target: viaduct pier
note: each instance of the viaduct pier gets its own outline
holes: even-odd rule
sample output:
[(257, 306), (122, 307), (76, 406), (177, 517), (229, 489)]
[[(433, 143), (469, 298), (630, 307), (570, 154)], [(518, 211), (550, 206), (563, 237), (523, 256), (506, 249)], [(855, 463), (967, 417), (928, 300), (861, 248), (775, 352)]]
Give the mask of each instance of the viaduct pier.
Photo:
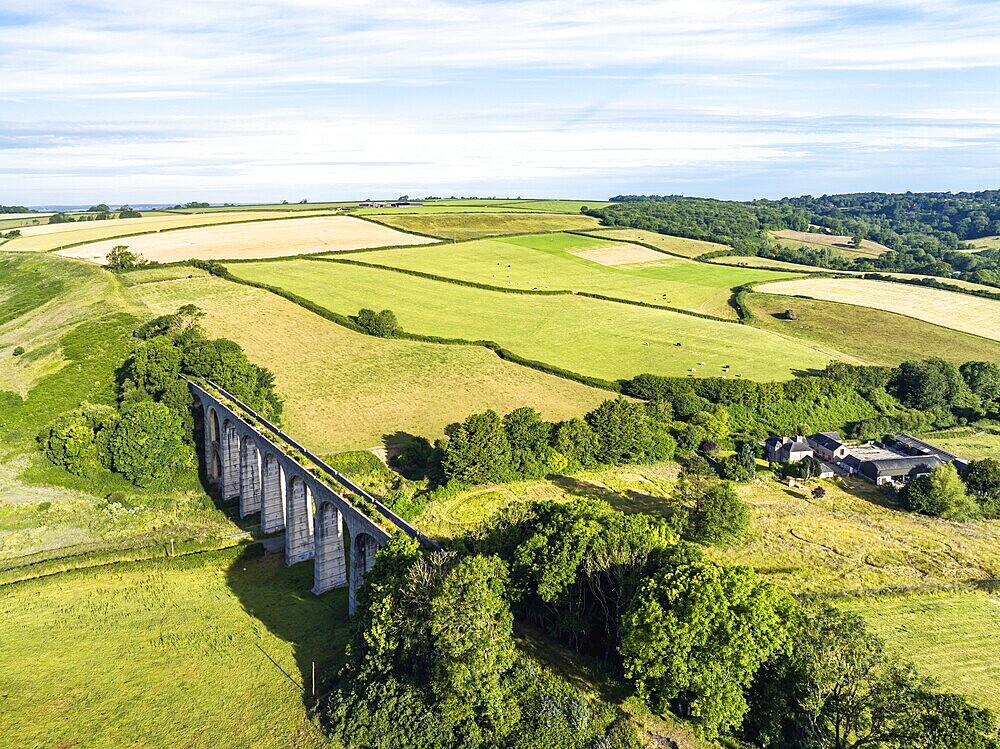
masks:
[(437, 545), (393, 512), (380, 501), (221, 388), (208, 381), (187, 380), (204, 423), (203, 458), (208, 481), (218, 489), (224, 501), (238, 498), (241, 518), (259, 513), (262, 533), (285, 531), (285, 560), (288, 565), (314, 559), (314, 595), (345, 586), (349, 588), (349, 614), (355, 614), (357, 592), (375, 561), (376, 550), (387, 543), (394, 533), (401, 532), (437, 549)]

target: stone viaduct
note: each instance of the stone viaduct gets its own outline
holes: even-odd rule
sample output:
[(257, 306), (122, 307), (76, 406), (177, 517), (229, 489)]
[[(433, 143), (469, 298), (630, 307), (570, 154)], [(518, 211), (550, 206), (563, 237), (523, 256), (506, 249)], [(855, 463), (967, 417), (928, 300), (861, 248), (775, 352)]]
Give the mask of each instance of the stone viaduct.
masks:
[[(438, 546), (372, 496), (231, 395), (212, 383), (187, 381), (200, 409), (204, 427), (203, 458), (208, 481), (219, 489), (223, 501), (238, 498), (241, 518), (259, 513), (262, 533), (285, 531), (285, 560), (288, 565), (314, 559), (314, 595), (345, 586), (349, 588), (349, 614), (355, 614), (356, 594), (375, 559), (375, 554), (398, 530), (434, 548)], [(344, 494), (353, 495), (350, 502)]]

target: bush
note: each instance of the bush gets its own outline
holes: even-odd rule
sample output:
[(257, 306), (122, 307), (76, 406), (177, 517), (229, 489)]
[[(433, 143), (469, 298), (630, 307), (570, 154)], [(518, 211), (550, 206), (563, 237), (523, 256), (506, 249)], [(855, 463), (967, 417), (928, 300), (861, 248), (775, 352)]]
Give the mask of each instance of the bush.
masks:
[(366, 332), (374, 336), (388, 338), (396, 336), (400, 331), (399, 323), (394, 313), (387, 309), (377, 312), (363, 307), (356, 317), (357, 324)]
[(18, 346), (14, 348), (13, 352), (13, 356), (17, 357), (22, 355), (26, 352), (23, 346)]
[(106, 255), (107, 265), (109, 269), (113, 271), (130, 270), (144, 265), (146, 261), (138, 254), (130, 251), (127, 246), (117, 245), (112, 248)]
[(976, 501), (969, 497), (954, 465), (949, 463), (936, 465), (929, 474), (913, 478), (905, 486), (901, 494), (904, 505), (909, 509), (922, 514), (954, 520), (966, 520), (975, 517), (980, 513)]
[(720, 545), (737, 542), (745, 537), (750, 527), (750, 514), (747, 506), (728, 483), (721, 483), (711, 487), (700, 496), (690, 514), (684, 535), (686, 539), (703, 543)]
[(44, 454), (55, 464), (76, 475), (85, 476), (90, 475), (101, 467), (109, 467), (111, 461), (108, 449), (108, 438), (118, 419), (117, 411), (109, 406), (84, 403), (75, 410), (58, 418), (54, 424), (40, 436), (39, 441)]
[(188, 456), (183, 437), (183, 429), (180, 418), (167, 406), (149, 401), (143, 401), (126, 407), (111, 433), (109, 443), (112, 468), (140, 487), (154, 486), (167, 480)]

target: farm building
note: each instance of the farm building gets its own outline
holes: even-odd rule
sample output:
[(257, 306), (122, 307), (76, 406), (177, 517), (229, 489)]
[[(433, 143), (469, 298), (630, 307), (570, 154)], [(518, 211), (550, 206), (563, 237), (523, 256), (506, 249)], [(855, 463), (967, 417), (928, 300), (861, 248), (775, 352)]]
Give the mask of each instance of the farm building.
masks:
[(813, 434), (807, 438), (808, 443), (813, 449), (816, 457), (821, 460), (835, 462), (841, 460), (847, 455), (848, 449), (847, 445), (843, 441), (838, 431)]
[(794, 437), (771, 436), (765, 442), (765, 450), (767, 461), (775, 463), (795, 463), (807, 458), (813, 457), (814, 451), (805, 437), (798, 436)]
[(884, 443), (872, 442), (859, 446), (849, 448), (843, 463), (850, 473), (859, 475), (879, 485), (893, 484), (897, 485), (902, 484), (915, 477), (929, 473), (936, 464), (953, 463), (961, 470), (968, 464), (965, 460), (905, 433), (899, 433), (885, 439)]

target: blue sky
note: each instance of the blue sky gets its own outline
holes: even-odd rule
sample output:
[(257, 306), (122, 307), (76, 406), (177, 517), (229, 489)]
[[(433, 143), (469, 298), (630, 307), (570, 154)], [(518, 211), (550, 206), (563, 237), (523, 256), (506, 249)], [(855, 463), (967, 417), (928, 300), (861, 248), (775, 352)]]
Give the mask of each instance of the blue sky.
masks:
[(346, 199), (407, 194), (535, 196), (598, 198), (624, 192), (685, 194), (741, 198), (871, 190), (968, 190), (1000, 186), (1000, 3), (934, 0), (897, 1), (725, 0), (609, 3), (605, 0), (519, 0), (515, 2), (329, 2), (325, 1), (114, 3), (99, 0), (0, 2), (0, 204)]

